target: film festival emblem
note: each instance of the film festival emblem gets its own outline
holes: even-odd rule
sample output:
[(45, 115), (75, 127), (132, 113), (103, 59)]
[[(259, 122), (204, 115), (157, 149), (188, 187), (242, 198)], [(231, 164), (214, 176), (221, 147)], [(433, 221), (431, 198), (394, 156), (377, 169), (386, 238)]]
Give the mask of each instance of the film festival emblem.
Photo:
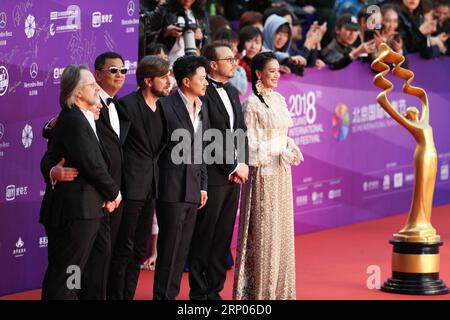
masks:
[[(383, 90), (377, 97), (377, 101), (388, 114), (411, 134), (416, 142), (414, 154), (414, 185), (410, 211), (406, 224), (399, 232), (395, 234), (390, 242), (393, 246), (392, 263), (392, 277), (387, 280), (381, 288), (381, 291), (404, 294), (429, 295), (446, 294), (450, 291), (439, 277), (440, 258), (439, 248), (443, 243), (431, 223), (432, 206), (437, 170), (437, 152), (435, 147), (432, 128), (429, 121), (430, 108), (427, 95), (424, 89), (410, 85), (415, 75), (412, 71), (402, 68), (405, 58), (392, 50), (383, 42), (379, 48), (379, 56), (373, 62), (371, 68), (379, 73), (374, 77), (374, 84)], [(392, 106), (386, 95), (395, 87), (385, 76), (392, 70), (393, 76), (405, 80), (403, 87), (403, 92), (409, 95), (417, 97), (421, 102), (421, 111), (414, 106), (406, 108), (406, 114), (402, 114)]]

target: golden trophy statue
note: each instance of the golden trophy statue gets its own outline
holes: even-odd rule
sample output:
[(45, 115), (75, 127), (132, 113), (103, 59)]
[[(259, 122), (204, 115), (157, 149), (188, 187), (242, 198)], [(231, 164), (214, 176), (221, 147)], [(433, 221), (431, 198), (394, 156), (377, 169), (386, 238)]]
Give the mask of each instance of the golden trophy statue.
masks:
[[(417, 143), (414, 154), (414, 184), (412, 202), (408, 218), (405, 227), (394, 235), (390, 243), (394, 246), (392, 258), (392, 277), (385, 282), (381, 290), (394, 293), (432, 295), (449, 293), (449, 289), (439, 278), (439, 267), (440, 263), (439, 248), (443, 243), (431, 223), (432, 204), (437, 170), (437, 154), (434, 142), (432, 128), (429, 123), (429, 106), (426, 92), (421, 88), (409, 85), (414, 77), (414, 73), (401, 67), (405, 58), (391, 49), (383, 42), (379, 48), (379, 54), (370, 67), (378, 73), (374, 79), (374, 84), (383, 90), (377, 97), (377, 101), (390, 116), (411, 133)], [(403, 87), (404, 93), (418, 97), (422, 104), (422, 113), (415, 107), (408, 107), (405, 115), (400, 114), (390, 103), (386, 94), (394, 88), (393, 84), (384, 77), (391, 69), (388, 64), (393, 65), (392, 74), (406, 81)]]

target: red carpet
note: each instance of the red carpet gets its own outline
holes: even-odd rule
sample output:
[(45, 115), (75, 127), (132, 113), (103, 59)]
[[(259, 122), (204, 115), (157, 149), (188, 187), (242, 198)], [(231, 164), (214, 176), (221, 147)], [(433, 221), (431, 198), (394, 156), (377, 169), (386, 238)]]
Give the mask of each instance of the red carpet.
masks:
[[(450, 300), (450, 294), (441, 296), (415, 296), (390, 294), (375, 290), (368, 289), (366, 283), (368, 276), (366, 269), (373, 264), (381, 268), (381, 281), (384, 282), (390, 275), (390, 260), (392, 247), (388, 242), (391, 238), (393, 233), (398, 231), (405, 223), (407, 215), (403, 214), (395, 216), (333, 229), (308, 234), (296, 237), (297, 289), (297, 298), (302, 300), (319, 299), (332, 299), (355, 300), (368, 299), (373, 300), (382, 299), (386, 300), (409, 299), (443, 299)], [(440, 248), (441, 258), (440, 277), (450, 287), (450, 205), (433, 208), (432, 222), (445, 244)], [(136, 299), (152, 299), (153, 272), (141, 272)], [(2, 297), (0, 299), (40, 299), (40, 290), (31, 291)], [(231, 299), (233, 280), (233, 270), (229, 270), (227, 280), (222, 296), (226, 299)], [(179, 299), (187, 299), (189, 290), (187, 274), (184, 274)]]

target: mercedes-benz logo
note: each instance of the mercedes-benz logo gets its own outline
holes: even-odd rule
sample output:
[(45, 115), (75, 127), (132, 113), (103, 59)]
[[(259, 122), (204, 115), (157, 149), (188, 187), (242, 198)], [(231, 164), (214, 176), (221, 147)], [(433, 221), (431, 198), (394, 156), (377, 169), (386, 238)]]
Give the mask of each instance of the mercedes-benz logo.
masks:
[(134, 14), (135, 8), (135, 3), (133, 1), (129, 1), (128, 3), (127, 10), (129, 16), (132, 16)]
[(38, 71), (38, 66), (36, 62), (33, 62), (30, 67), (30, 75), (32, 79), (35, 79), (37, 77)]
[(0, 12), (0, 29), (3, 29), (6, 25), (7, 21), (7, 17), (5, 12)]

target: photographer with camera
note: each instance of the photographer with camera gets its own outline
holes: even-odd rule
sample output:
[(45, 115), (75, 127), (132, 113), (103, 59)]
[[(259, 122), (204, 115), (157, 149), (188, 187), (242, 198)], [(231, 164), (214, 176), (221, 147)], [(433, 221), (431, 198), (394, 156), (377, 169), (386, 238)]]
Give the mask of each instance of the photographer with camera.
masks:
[(159, 5), (148, 17), (146, 21), (146, 27), (150, 30), (147, 34), (147, 46), (157, 43), (162, 43), (168, 48), (170, 66), (179, 57), (186, 55), (196, 55), (198, 50), (206, 44), (210, 42), (210, 31), (209, 18), (205, 8), (205, 4), (204, 0), (170, 0), (165, 4)]

